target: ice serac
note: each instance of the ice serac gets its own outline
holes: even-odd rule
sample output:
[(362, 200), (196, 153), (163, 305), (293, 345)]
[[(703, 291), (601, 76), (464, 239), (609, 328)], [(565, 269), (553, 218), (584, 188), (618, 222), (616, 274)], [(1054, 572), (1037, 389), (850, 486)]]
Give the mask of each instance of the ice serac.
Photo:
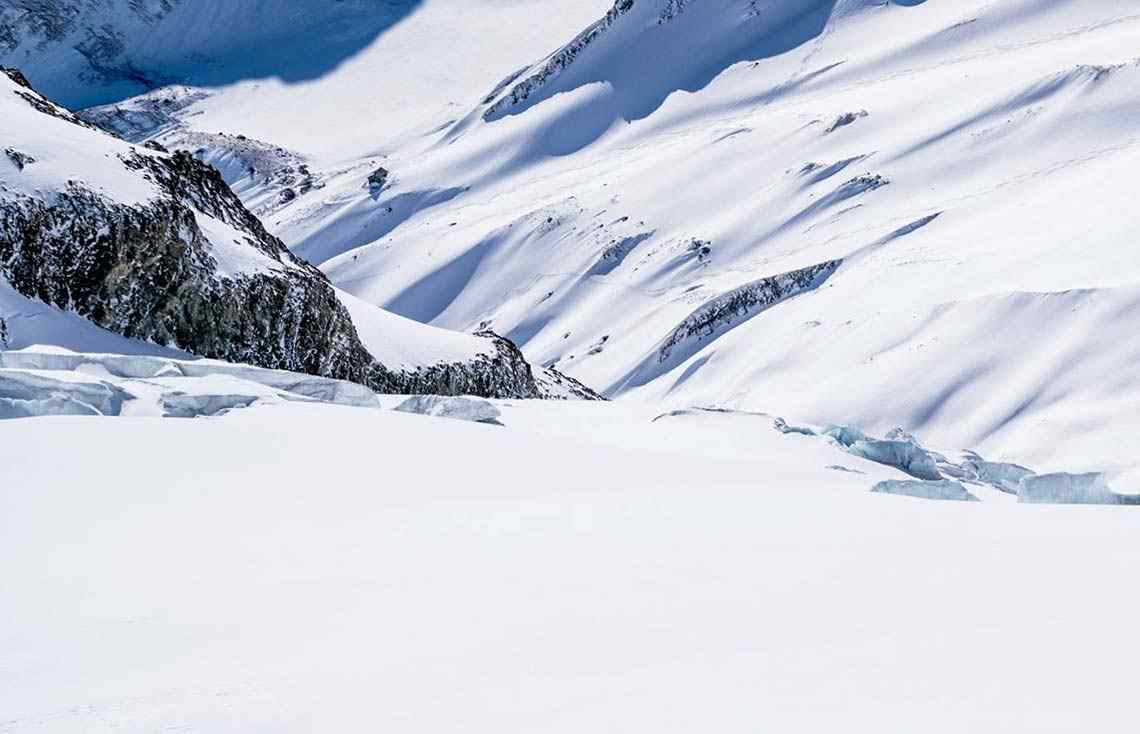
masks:
[(500, 421), (501, 411), (493, 404), (485, 400), (462, 397), (448, 397), (433, 395), (412, 396), (394, 408), (397, 412), (412, 413), (421, 415), (454, 419), (493, 425), (501, 425)]
[(1123, 495), (1113, 491), (1104, 475), (1099, 473), (1072, 474), (1068, 473), (1041, 474), (1022, 478), (1017, 493), (1020, 503), (1115, 505), (1140, 504), (1140, 496)]
[[(133, 145), (95, 129), (32, 90), (20, 73), (7, 71), (0, 76), (0, 115), (6, 139), (34, 163), (20, 167), (0, 161), (0, 275), (20, 294), (75, 313), (117, 334), (216, 359), (358, 382), (380, 392), (470, 394), (493, 397), (530, 398), (542, 395), (526, 360), (512, 342), (492, 334), (481, 335), (482, 350), (455, 360), (411, 365), (388, 365), (362, 343), (351, 315), (322, 272), (291, 253), (239, 200), (216, 169), (185, 152), (167, 153)], [(433, 337), (425, 332), (410, 334), (410, 339)]]
[(968, 491), (959, 482), (948, 480), (887, 480), (878, 483), (872, 488), (872, 492), (898, 495), (931, 500), (967, 501), (975, 502), (980, 500)]

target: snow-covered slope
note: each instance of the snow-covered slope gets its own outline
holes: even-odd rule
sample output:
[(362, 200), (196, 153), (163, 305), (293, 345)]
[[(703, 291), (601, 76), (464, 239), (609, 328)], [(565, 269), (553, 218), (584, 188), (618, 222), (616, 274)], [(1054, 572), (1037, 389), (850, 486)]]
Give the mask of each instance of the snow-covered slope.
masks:
[[(322, 178), (323, 188), (273, 214), (270, 225), (298, 252), (317, 263), (341, 289), (413, 319), (460, 330), (489, 326), (520, 344), (530, 360), (551, 365), (615, 396), (771, 410), (819, 422), (851, 422), (881, 431), (902, 424), (943, 444), (971, 446), (1027, 463), (1080, 465), (1140, 483), (1134, 414), (1140, 405), (1139, 361), (1129, 343), (1140, 326), (1140, 261), (1131, 176), (1140, 161), (1140, 66), (1136, 65), (1140, 11), (1118, 0), (966, 2), (642, 0), (617, 3), (601, 25), (583, 24), (534, 57), (503, 59), (495, 80), (471, 98), (464, 118), (428, 138), (406, 141), (354, 170)], [(382, 190), (368, 189), (366, 173), (381, 162), (393, 174)]]
[(643, 731), (928, 732), (1129, 731), (1134, 717), (1131, 668), (1140, 640), (1115, 619), (1134, 607), (1140, 513), (1123, 508), (1027, 506), (997, 492), (978, 502), (931, 502), (872, 491), (879, 483), (908, 481), (901, 472), (853, 456), (819, 438), (775, 431), (771, 417), (698, 411), (659, 417), (634, 403), (500, 403), (502, 427), (363, 408), (274, 400), (219, 417), (194, 420), (62, 417), (0, 422), (0, 558), (5, 559), (0, 638), (2, 728), (15, 733), (189, 730), (215, 732), (405, 731)]
[[(318, 162), (380, 154), (398, 139), (413, 138), (464, 115), (475, 95), (502, 75), (501, 63), (520, 65), (604, 11), (609, 0), (548, 3), (531, 0), (338, 0), (334, 2), (262, 0), (54, 0), (32, 4), (17, 0), (0, 0), (0, 24), (15, 41), (6, 43), (0, 29), (0, 64), (25, 68), (34, 86), (72, 108), (114, 103), (155, 88), (155, 99), (168, 99), (179, 84), (194, 87), (190, 95), (176, 94), (177, 102), (150, 108), (157, 118), (140, 122), (145, 128), (173, 116), (194, 132), (242, 134), (316, 156)], [(94, 64), (84, 53), (87, 40), (105, 35), (119, 39), (101, 46), (107, 59)]]
[[(77, 117), (0, 74), (0, 560), (0, 732), (310, 731), (1131, 732), (1137, 636), (1129, 633), (1140, 533), (1140, 222), (1133, 182), (1140, 165), (1140, 9), (1133, 0), (249, 0), (0, 0), (0, 63), (22, 65), (36, 83), (82, 111)], [(201, 307), (253, 322), (220, 340), (261, 365), (295, 367), (262, 338), (269, 327), (298, 361), (331, 353), (296, 348), (296, 332), (335, 337), (370, 359), (366, 385), (388, 391), (592, 397), (578, 378), (617, 399), (567, 402), (376, 394), (329, 368), (317, 376), (198, 358), (194, 343), (122, 327), (177, 307), (162, 279), (183, 244), (200, 255)], [(215, 284), (252, 277), (305, 281), (322, 296), (315, 315), (218, 296)], [(103, 278), (106, 251), (130, 254)]]
[(5, 0), (0, 5), (0, 49), (6, 62), (33, 69), (32, 82), (70, 107), (88, 106), (135, 94), (180, 80), (202, 85), (219, 85), (251, 78), (274, 77), (296, 82), (320, 77), (363, 48), (414, 10), (418, 0), (339, 0), (335, 2), (305, 3), (256, 0), (229, 2), (202, 0)]

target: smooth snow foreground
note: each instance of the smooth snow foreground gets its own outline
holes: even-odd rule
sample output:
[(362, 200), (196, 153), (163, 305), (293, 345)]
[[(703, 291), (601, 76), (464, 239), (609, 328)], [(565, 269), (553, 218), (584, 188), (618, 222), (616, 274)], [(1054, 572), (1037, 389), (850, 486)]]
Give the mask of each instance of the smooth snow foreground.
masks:
[(1140, 642), (1130, 622), (1140, 598), (1133, 580), (1140, 557), (1140, 513), (1131, 508), (1018, 504), (1011, 494), (962, 478), (983, 502), (934, 502), (870, 491), (882, 482), (917, 482), (902, 471), (855, 455), (839, 439), (857, 441), (849, 429), (809, 436), (765, 415), (688, 410), (663, 415), (625, 403), (496, 402), (502, 427), (391, 411), (402, 399), (382, 397), (380, 408), (275, 400), (197, 420), (60, 416), (0, 421), (0, 557), (4, 563), (0, 610), (0, 732), (186, 731), (621, 732), (889, 732), (1132, 731), (1134, 673)]

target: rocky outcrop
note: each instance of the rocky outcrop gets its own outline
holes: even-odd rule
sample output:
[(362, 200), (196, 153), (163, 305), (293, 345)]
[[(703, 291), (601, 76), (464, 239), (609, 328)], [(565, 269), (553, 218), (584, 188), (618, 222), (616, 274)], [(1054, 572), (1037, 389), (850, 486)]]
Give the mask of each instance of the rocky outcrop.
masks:
[(563, 73), (568, 67), (572, 65), (581, 53), (601, 36), (609, 31), (617, 21), (634, 7), (636, 0), (616, 0), (615, 4), (604, 16), (581, 33), (572, 41), (554, 53), (531, 74), (514, 84), (506, 93), (491, 104), (482, 116), (487, 121), (492, 121), (511, 114), (512, 110), (524, 102), (535, 92)]
[[(166, 193), (145, 204), (130, 206), (117, 203), (74, 182), (47, 202), (30, 197), (8, 197), (0, 203), (0, 272), (19, 293), (75, 312), (101, 326), (126, 336), (177, 348), (211, 358), (358, 381), (365, 379), (371, 359), (357, 338), (351, 319), (321, 272), (295, 258), (244, 209), (214, 170), (183, 154), (165, 157), (139, 155), (123, 162), (156, 183)], [(224, 222), (246, 235), (244, 245), (264, 255), (265, 269), (221, 276), (211, 242), (201, 228), (196, 211)]]
[(658, 352), (658, 362), (663, 363), (669, 360), (677, 346), (695, 340), (699, 341), (715, 335), (726, 329), (735, 322), (742, 321), (771, 306), (793, 296), (816, 287), (834, 273), (842, 265), (842, 260), (833, 260), (797, 270), (760, 279), (727, 292), (706, 303), (683, 320), (661, 346)]
[[(603, 17), (588, 27), (570, 42), (533, 67), (517, 72), (499, 84), (483, 102), (489, 106), (483, 113), (484, 120), (490, 122), (513, 113), (537, 92), (562, 74), (575, 63), (583, 52), (611, 30), (616, 24), (639, 4), (651, 0), (615, 0), (614, 4)], [(658, 25), (670, 22), (682, 14), (694, 0), (658, 0), (660, 7), (655, 16)]]
[(602, 401), (606, 399), (601, 395), (577, 380), (559, 371), (552, 366), (542, 367), (536, 378), (541, 396), (545, 399)]
[(369, 369), (367, 383), (379, 392), (406, 394), (471, 395), (483, 397), (516, 398), (533, 398), (544, 397), (540, 391), (530, 365), (517, 347), (509, 340), (488, 330), (476, 334), (490, 340), (494, 348), (488, 353), (479, 355), (466, 362), (436, 364), (412, 370), (393, 370), (375, 362)]
[[(489, 348), (465, 361), (394, 370), (377, 361), (362, 343), (349, 313), (322, 272), (291, 253), (239, 200), (217, 170), (183, 151), (170, 154), (129, 146), (99, 131), (81, 132), (79, 151), (89, 159), (68, 163), (64, 171), (106, 167), (113, 173), (98, 188), (66, 173), (53, 191), (22, 184), (24, 173), (12, 167), (0, 182), (0, 274), (18, 293), (78, 314), (104, 328), (129, 337), (220, 360), (352, 381), (380, 392), (458, 394), (506, 398), (537, 398), (542, 394), (529, 365), (514, 343), (491, 333), (481, 334)], [(4, 91), (33, 97), (32, 108), (74, 125), (86, 125), (23, 85), (14, 89)], [(28, 143), (44, 148), (70, 128), (59, 127)], [(7, 97), (0, 112), (26, 116), (29, 110)], [(112, 186), (135, 192), (119, 201)]]

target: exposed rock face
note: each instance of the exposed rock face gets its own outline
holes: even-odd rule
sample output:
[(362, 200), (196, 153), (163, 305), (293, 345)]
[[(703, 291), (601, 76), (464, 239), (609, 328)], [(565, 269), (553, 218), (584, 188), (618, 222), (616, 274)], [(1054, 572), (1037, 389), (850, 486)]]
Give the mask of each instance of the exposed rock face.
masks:
[(483, 397), (514, 398), (529, 398), (546, 397), (540, 390), (529, 364), (520, 351), (511, 341), (489, 331), (476, 334), (492, 340), (494, 352), (480, 355), (470, 362), (432, 365), (412, 371), (404, 370), (397, 372), (375, 362), (369, 370), (367, 383), (379, 392), (408, 394), (471, 395)]
[[(500, 83), (483, 102), (489, 106), (482, 115), (487, 122), (496, 120), (512, 113), (536, 92), (564, 73), (569, 67), (575, 63), (583, 51), (608, 32), (640, 2), (644, 3), (649, 0), (615, 0), (614, 4), (601, 19), (592, 24), (571, 41), (534, 67), (517, 72)], [(657, 25), (668, 23), (684, 13), (694, 0), (659, 0), (660, 8), (656, 15)], [(503, 93), (509, 86), (509, 91)]]
[[(0, 272), (20, 293), (77, 313), (110, 330), (208, 357), (363, 382), (372, 359), (358, 340), (350, 318), (321, 272), (295, 258), (246, 211), (213, 169), (182, 153), (167, 157), (138, 155), (123, 162), (164, 189), (166, 195), (139, 206), (125, 206), (73, 183), (49, 202), (19, 197), (0, 202)], [(195, 210), (224, 222), (247, 235), (245, 244), (282, 267), (221, 277), (209, 240), (198, 222)]]
[[(19, 293), (76, 313), (109, 330), (134, 338), (222, 360), (354, 381), (381, 392), (457, 394), (511, 398), (534, 398), (542, 395), (529, 365), (511, 341), (487, 333), (488, 350), (468, 361), (395, 371), (376, 361), (361, 342), (348, 311), (321, 271), (295, 256), (244, 207), (217, 170), (185, 152), (169, 154), (128, 146), (96, 130), (80, 130), (80, 146), (99, 167), (114, 168), (114, 179), (97, 189), (65, 175), (52, 192), (22, 184), (24, 173), (13, 166), (0, 182), (0, 273)], [(17, 90), (7, 83), (0, 90), (20, 97), (36, 110), (52, 116), (55, 136), (75, 135), (69, 124), (87, 126), (22, 84)], [(27, 117), (28, 109), (8, 96), (0, 112)], [(118, 201), (110, 187), (135, 188), (135, 200)], [(35, 145), (52, 145), (55, 138), (49, 131)], [(17, 128), (32, 137), (39, 122)]]
[(579, 381), (559, 371), (551, 366), (543, 368), (536, 378), (542, 397), (547, 399), (603, 401), (605, 398)]
[[(563, 73), (567, 68), (573, 64), (581, 53), (601, 36), (609, 31), (617, 21), (634, 7), (636, 0), (616, 0), (614, 5), (603, 18), (593, 24), (581, 33), (572, 41), (554, 53), (536, 70), (530, 75), (515, 83), (513, 79), (499, 86), (504, 89), (514, 83), (508, 92), (496, 101), (483, 114), (485, 120), (492, 121), (511, 114), (512, 110), (526, 100), (535, 92)], [(526, 72), (521, 72), (514, 77), (516, 79)], [(496, 94), (492, 93), (488, 100), (492, 100)], [(671, 5), (681, 0), (671, 0)]]
[(658, 362), (664, 362), (670, 359), (675, 348), (682, 344), (716, 334), (735, 322), (744, 320), (783, 300), (816, 287), (834, 273), (842, 263), (840, 259), (761, 279), (745, 285), (723, 294), (702, 306), (681, 322), (660, 348), (658, 354)]

